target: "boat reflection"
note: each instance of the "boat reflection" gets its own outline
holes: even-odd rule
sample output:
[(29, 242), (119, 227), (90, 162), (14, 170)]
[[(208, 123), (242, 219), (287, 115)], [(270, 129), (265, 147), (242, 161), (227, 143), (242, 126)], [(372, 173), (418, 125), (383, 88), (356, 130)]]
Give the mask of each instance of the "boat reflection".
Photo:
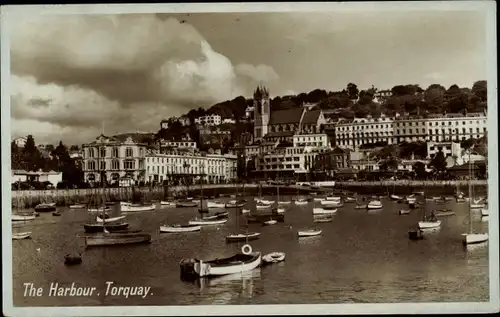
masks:
[(319, 236), (303, 237), (299, 237), (298, 239), (298, 243), (302, 245), (308, 245), (317, 244), (321, 242), (321, 235), (317, 235)]
[(487, 223), (489, 222), (489, 216), (485, 216), (481, 218), (481, 221)]
[(466, 253), (472, 252), (476, 252), (480, 250), (487, 250), (488, 248), (488, 241), (486, 241), (481, 243), (475, 244), (470, 244), (464, 245), (464, 249), (468, 252)]
[(198, 279), (192, 283), (199, 287), (201, 293), (211, 299), (213, 304), (228, 304), (232, 302), (237, 298), (244, 298), (249, 299), (254, 296), (254, 283), (261, 279), (261, 269), (258, 268), (251, 271), (240, 273), (232, 274), (214, 278), (204, 278)]

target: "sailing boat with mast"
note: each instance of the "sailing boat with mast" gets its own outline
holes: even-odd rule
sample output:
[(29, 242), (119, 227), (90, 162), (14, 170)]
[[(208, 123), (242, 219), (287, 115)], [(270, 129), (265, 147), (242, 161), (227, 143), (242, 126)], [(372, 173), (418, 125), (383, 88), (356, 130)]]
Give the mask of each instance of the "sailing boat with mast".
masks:
[(422, 221), (418, 221), (418, 228), (421, 230), (425, 230), (436, 229), (440, 227), (441, 223), (441, 221), (437, 219), (433, 211), (429, 217), (427, 214), (427, 210), (425, 201), (421, 206), (422, 210), (423, 208), (423, 213), (424, 213)]
[(202, 164), (202, 175), (200, 179), (200, 204), (198, 209), (199, 213), (208, 213), (209, 211), (208, 204), (205, 200), (204, 198), (203, 187), (204, 176), (203, 173), (203, 168), (204, 166)]
[[(248, 229), (247, 232), (243, 233), (234, 233), (227, 236), (226, 239), (227, 243), (236, 242), (246, 241), (258, 239), (260, 237), (260, 233), (256, 232), (248, 233)], [(239, 229), (239, 214), (235, 212), (235, 213), (236, 219), (236, 228)], [(248, 221), (246, 227), (248, 228)], [(236, 212), (237, 208), (234, 208)]]
[[(22, 215), (18, 213), (16, 214), (12, 214), (12, 222), (14, 223), (18, 223), (21, 221), (25, 222), (36, 218), (36, 216), (32, 214), (33, 215)], [(12, 232), (12, 238), (13, 240), (17, 240), (26, 239), (31, 237), (31, 232)], [(19, 208), (20, 204), (19, 195), (17, 195), (17, 208)], [(20, 183), (18, 183), (18, 188), (19, 190)]]
[(469, 224), (467, 233), (462, 234), (463, 239), (462, 240), (463, 245), (466, 246), (472, 244), (477, 244), (482, 243), (488, 241), (488, 233), (474, 233), (472, 226), (472, 189), (472, 173), (470, 157), (470, 150), (469, 152), (469, 198), (470, 196), (469, 203), (469, 211), (468, 220)]

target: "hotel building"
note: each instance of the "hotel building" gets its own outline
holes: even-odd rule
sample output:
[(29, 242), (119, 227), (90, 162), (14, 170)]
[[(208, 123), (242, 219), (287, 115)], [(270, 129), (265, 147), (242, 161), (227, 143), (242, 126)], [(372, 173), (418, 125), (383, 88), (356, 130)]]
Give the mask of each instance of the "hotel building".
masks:
[(355, 118), (352, 120), (341, 119), (335, 126), (335, 137), (337, 146), (350, 149), (354, 149), (364, 144), (380, 142), (387, 142), (387, 144), (393, 144), (393, 131), (394, 133), (393, 123), (394, 119), (383, 115), (379, 118), (374, 118), (370, 117), (364, 118)]
[(127, 178), (136, 182), (145, 181), (145, 166), (146, 144), (140, 143), (137, 137), (133, 135), (122, 135), (110, 137), (100, 135), (95, 141), (82, 145), (84, 180), (91, 183), (101, 181), (101, 175), (107, 179), (109, 183), (114, 183), (118, 181), (122, 178)]
[(203, 126), (216, 126), (221, 124), (222, 120), (221, 121), (221, 116), (216, 114), (212, 114), (210, 115), (202, 116), (194, 119), (195, 123), (195, 124)]

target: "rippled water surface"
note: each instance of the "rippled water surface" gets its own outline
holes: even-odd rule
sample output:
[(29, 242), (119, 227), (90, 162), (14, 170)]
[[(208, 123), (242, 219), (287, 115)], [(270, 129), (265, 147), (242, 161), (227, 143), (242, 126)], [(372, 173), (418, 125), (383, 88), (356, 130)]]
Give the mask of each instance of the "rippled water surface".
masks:
[[(159, 226), (167, 221), (171, 223), (184, 222), (198, 215), (196, 208), (159, 208), (152, 212), (128, 213), (127, 218), (131, 229), (140, 228), (152, 234), (152, 243), (147, 245), (134, 245), (85, 249), (84, 240), (76, 236), (84, 233), (82, 224), (90, 218), (86, 211), (61, 208), (62, 217), (55, 217), (46, 212), (32, 222), (12, 231), (32, 231), (32, 240), (13, 240), (13, 288), (15, 306), (158, 305), (225, 304), (273, 304), (443, 302), (489, 301), (488, 254), (487, 246), (479, 246), (465, 251), (461, 244), (461, 234), (467, 229), (468, 213), (466, 204), (447, 203), (434, 208), (453, 208), (457, 215), (443, 218), (441, 229), (420, 241), (409, 241), (406, 231), (422, 217), (417, 210), (406, 216), (398, 216), (398, 210), (407, 207), (384, 199), (384, 208), (378, 211), (355, 210), (353, 204), (347, 204), (338, 210), (329, 223), (313, 223), (312, 202), (305, 206), (286, 205), (285, 222), (270, 226), (249, 223), (248, 231), (262, 232), (261, 238), (250, 243), (254, 250), (266, 253), (276, 251), (286, 252), (286, 261), (243, 274), (189, 283), (180, 281), (179, 260), (188, 257), (207, 259), (232, 255), (241, 245), (226, 245), (225, 236), (236, 231), (237, 224), (243, 224), (246, 216), (236, 216), (236, 211), (232, 209), (229, 221), (224, 225), (202, 228), (201, 232), (174, 234), (159, 233)], [(95, 286), (100, 295), (89, 297), (49, 297), (47, 293), (51, 282), (66, 286), (74, 282), (79, 286)], [(151, 286), (151, 294), (145, 298), (104, 296), (106, 281), (113, 281), (118, 286)], [(64, 255), (72, 251), (83, 251), (83, 264), (69, 267), (64, 265)], [(319, 226), (323, 231), (322, 236), (297, 239), (297, 229)], [(28, 282), (46, 290), (42, 297), (25, 297), (23, 284)], [(473, 228), (487, 233), (489, 223), (474, 213)]]

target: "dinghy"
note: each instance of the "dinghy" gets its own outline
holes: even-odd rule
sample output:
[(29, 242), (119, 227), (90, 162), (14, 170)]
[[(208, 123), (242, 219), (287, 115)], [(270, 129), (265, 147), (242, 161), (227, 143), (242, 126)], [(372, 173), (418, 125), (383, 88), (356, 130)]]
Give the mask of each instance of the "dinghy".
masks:
[(254, 240), (259, 238), (261, 234), (257, 232), (252, 232), (254, 233), (245, 233), (233, 234), (226, 236), (226, 240), (228, 243), (233, 242), (237, 242)]
[(208, 201), (207, 204), (207, 208), (213, 209), (218, 208), (225, 208), (225, 205), (227, 205), (223, 203), (218, 201), (212, 202), (213, 201)]
[(425, 220), (423, 221), (418, 222), (418, 225), (419, 229), (423, 230), (430, 229), (436, 229), (440, 227), (442, 221), (438, 220), (433, 221)]
[(276, 208), (274, 208), (273, 207), (272, 212), (275, 213), (281, 214), (285, 212), (285, 209), (280, 207)]
[(367, 209), (367, 204), (358, 204), (360, 205), (356, 205), (355, 208), (356, 209)]
[(194, 225), (190, 224), (184, 225), (177, 224), (175, 225), (168, 225), (160, 226), (160, 232), (169, 233), (189, 232), (193, 232), (202, 230), (200, 225)]
[(454, 212), (450, 210), (444, 210), (440, 211), (436, 210), (435, 212), (434, 210), (434, 215), (437, 217), (442, 217), (455, 215), (455, 212)]
[(327, 200), (323, 200), (325, 201), (321, 201), (321, 206), (332, 207), (342, 207), (343, 205), (341, 201)]
[(179, 208), (184, 208), (197, 207), (199, 203), (188, 200), (182, 200), (184, 201), (179, 201), (176, 203), (176, 207)]
[(463, 235), (462, 233), (463, 239), (462, 241), (464, 245), (477, 244), (487, 242), (489, 238), (488, 233), (464, 233)]
[(250, 271), (261, 265), (262, 261), (261, 252), (252, 252), (252, 248), (248, 245), (244, 245), (242, 248), (242, 253), (238, 253), (228, 258), (217, 259), (206, 261), (195, 259), (184, 259), (180, 261), (181, 273), (181, 278), (184, 280), (190, 280), (205, 277), (212, 277), (226, 275)]
[(405, 210), (401, 209), (403, 210), (399, 210), (399, 215), (406, 215), (410, 214), (411, 210)]
[(12, 239), (15, 240), (27, 239), (31, 237), (31, 232), (20, 232), (18, 233), (12, 233)]
[(97, 216), (96, 219), (97, 223), (101, 223), (106, 222), (106, 223), (113, 222), (124, 219), (126, 216), (109, 217), (105, 217), (104, 221), (100, 216)]
[(331, 209), (317, 208), (313, 208), (313, 215), (328, 214), (333, 214), (337, 212), (337, 209)]
[(392, 194), (394, 195), (390, 195), (390, 198), (393, 200), (398, 201), (403, 199), (403, 197), (396, 195)]
[(263, 223), (265, 225), (273, 225), (277, 223), (277, 220), (271, 219), (272, 220), (268, 220)]
[(246, 205), (246, 200), (240, 199), (242, 200), (232, 200), (225, 204), (225, 208), (240, 208)]
[(314, 196), (313, 201), (318, 202), (320, 202), (326, 200), (326, 198), (322, 197), (315, 197)]
[(267, 254), (262, 257), (262, 261), (267, 264), (278, 263), (284, 261), (285, 259), (286, 254), (283, 252), (272, 252)]
[(481, 215), (484, 217), (489, 216), (489, 209), (487, 208), (481, 208)]
[(470, 206), (471, 209), (480, 209), (485, 207), (485, 204), (483, 203), (471, 203)]
[(70, 205), (69, 208), (72, 209), (84, 209), (88, 206), (85, 204), (73, 204), (75, 205)]
[(381, 209), (383, 206), (380, 200), (374, 200), (370, 201), (368, 205), (367, 204), (367, 209)]
[[(104, 231), (104, 234), (100, 235), (90, 236), (85, 236), (85, 242), (88, 247), (95, 246), (100, 246), (119, 245), (128, 244), (151, 243), (151, 235), (146, 233), (135, 233), (130, 232), (120, 233), (111, 233)], [(106, 224), (106, 230), (108, 227)]]
[(37, 217), (34, 215), (23, 215), (13, 214), (11, 220), (12, 218), (12, 222), (25, 221), (33, 220)]
[(81, 253), (74, 253), (70, 254), (66, 254), (64, 257), (65, 261), (64, 264), (67, 265), (74, 265), (82, 263), (82, 260)]
[(291, 204), (291, 201), (278, 201), (279, 206), (280, 205), (284, 205)]
[(250, 213), (250, 210), (248, 209), (242, 209), (241, 212), (243, 214)]
[(55, 203), (42, 203), (35, 206), (34, 210), (37, 212), (52, 212), (56, 210), (56, 208)]
[(321, 234), (322, 232), (322, 230), (320, 229), (310, 229), (306, 230), (299, 230), (298, 233), (298, 237), (306, 237), (317, 236)]
[(135, 212), (148, 211), (152, 211), (156, 209), (156, 206), (153, 204), (149, 204), (151, 205), (131, 205), (121, 206), (121, 211), (124, 212)]
[[(127, 229), (129, 225), (128, 223), (112, 223), (108, 224), (107, 220), (106, 223), (106, 228), (109, 232), (113, 232), (122, 231)], [(84, 224), (84, 229), (86, 233), (92, 233), (103, 232), (104, 227), (104, 223), (97, 223), (93, 224)]]
[(356, 198), (352, 197), (346, 197), (345, 200), (346, 203), (356, 202)]
[(133, 204), (130, 202), (126, 202), (120, 201), (120, 206), (129, 206)]
[(226, 219), (222, 219), (208, 220), (198, 219), (190, 220), (189, 223), (191, 225), (214, 225), (223, 224), (227, 222), (228, 221), (227, 217)]
[(228, 218), (229, 214), (228, 212), (218, 212), (213, 215), (209, 216), (205, 216), (200, 219), (204, 220), (210, 220), (219, 219)]

